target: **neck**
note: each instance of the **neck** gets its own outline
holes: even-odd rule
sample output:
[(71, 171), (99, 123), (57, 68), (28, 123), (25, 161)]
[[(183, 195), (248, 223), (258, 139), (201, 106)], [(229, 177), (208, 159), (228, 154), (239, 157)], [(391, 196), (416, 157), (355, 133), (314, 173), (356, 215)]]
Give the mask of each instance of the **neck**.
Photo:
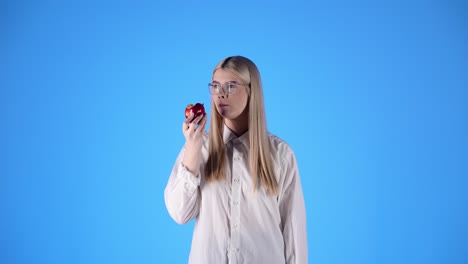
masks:
[(246, 108), (238, 117), (234, 119), (230, 119), (224, 118), (224, 122), (229, 129), (238, 137), (242, 135), (246, 132), (248, 131), (249, 125), (249, 116), (248, 112), (247, 107)]
[(224, 121), (226, 125), (236, 136), (240, 136), (244, 134), (244, 133), (248, 131), (248, 117), (246, 118), (240, 117), (234, 120), (226, 119)]

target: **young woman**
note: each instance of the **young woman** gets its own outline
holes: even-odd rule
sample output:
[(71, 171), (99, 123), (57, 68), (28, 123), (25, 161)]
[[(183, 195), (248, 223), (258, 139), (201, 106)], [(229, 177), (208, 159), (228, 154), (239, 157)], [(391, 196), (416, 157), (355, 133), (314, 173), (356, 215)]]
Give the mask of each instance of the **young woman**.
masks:
[(204, 131), (207, 120), (206, 115), (194, 118), (192, 113), (183, 123), (183, 132), (186, 142), (177, 158), (165, 190), (165, 203), (171, 217), (180, 225), (196, 219), (189, 262), (199, 264), (241, 263), (270, 264), (308, 263), (308, 255), (305, 207), (299, 173), (294, 153), (284, 141), (267, 131), (263, 94), (260, 74), (255, 64), (245, 57), (235, 56), (224, 59), (215, 67), (209, 89), (212, 96), (211, 109), (211, 121), (208, 133)]

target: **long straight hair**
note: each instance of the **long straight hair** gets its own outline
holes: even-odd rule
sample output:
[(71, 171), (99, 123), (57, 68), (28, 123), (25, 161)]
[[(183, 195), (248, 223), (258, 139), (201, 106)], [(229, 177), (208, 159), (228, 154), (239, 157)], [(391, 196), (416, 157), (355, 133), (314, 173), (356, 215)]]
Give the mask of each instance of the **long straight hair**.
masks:
[[(230, 70), (244, 82), (248, 84), (248, 90), (249, 98), (247, 106), (248, 108), (248, 129), (250, 145), (249, 156), (250, 174), (252, 175), (255, 191), (261, 185), (265, 187), (270, 195), (277, 194), (278, 184), (274, 173), (272, 156), (270, 143), (268, 137), (267, 127), (261, 78), (257, 66), (250, 59), (240, 56), (232, 56), (224, 59), (218, 63), (213, 72), (219, 69)], [(225, 179), (226, 169), (226, 148), (223, 140), (224, 120), (222, 116), (218, 113), (215, 105), (212, 99), (211, 108), (211, 118), (209, 132), (209, 153), (205, 171), (206, 181), (215, 181)]]

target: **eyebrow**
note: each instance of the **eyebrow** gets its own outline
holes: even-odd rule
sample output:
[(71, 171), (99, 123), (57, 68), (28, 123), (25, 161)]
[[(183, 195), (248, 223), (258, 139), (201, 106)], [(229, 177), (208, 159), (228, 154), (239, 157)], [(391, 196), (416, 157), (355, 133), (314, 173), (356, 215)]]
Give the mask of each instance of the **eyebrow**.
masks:
[[(228, 81), (225, 83), (237, 83), (237, 84), (241, 83), (241, 82), (233, 80), (232, 81)], [(215, 80), (213, 80), (212, 83), (216, 83), (221, 84), (221, 83)]]

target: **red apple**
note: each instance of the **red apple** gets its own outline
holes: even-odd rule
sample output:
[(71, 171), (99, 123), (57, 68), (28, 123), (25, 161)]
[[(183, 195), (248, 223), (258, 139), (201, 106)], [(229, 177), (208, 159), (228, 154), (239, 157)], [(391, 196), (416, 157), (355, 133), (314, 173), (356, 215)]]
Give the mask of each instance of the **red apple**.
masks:
[(195, 105), (191, 104), (188, 104), (185, 110), (185, 117), (187, 118), (190, 114), (192, 111), (194, 114), (194, 118), (198, 116), (199, 115), (205, 115), (206, 113), (204, 107), (204, 105), (200, 103), (196, 103)]

